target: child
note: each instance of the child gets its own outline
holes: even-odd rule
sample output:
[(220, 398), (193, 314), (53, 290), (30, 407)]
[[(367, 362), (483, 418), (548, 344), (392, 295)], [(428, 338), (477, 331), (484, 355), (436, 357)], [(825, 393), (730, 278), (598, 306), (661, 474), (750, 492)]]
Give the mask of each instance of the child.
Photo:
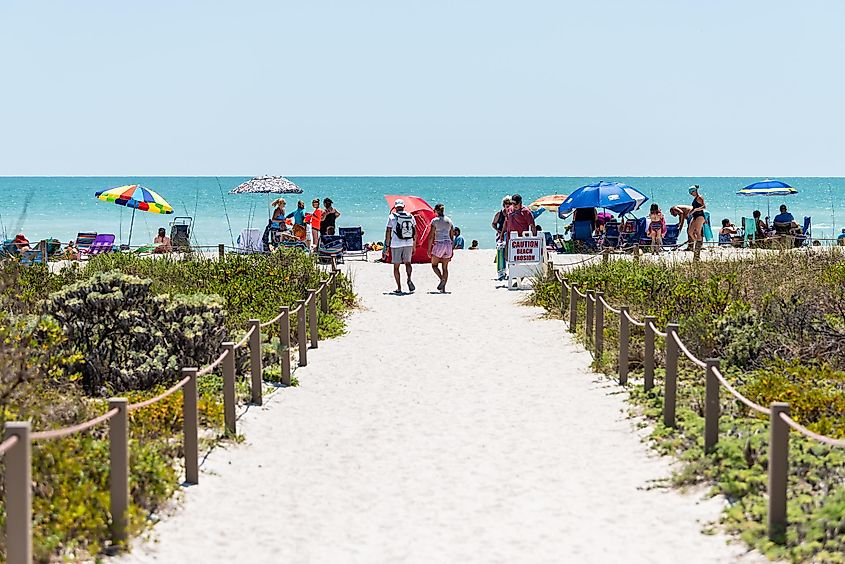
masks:
[(467, 250), (477, 250), (479, 249), (478, 244), (479, 244), (477, 240), (473, 240), (472, 239), (470, 248)]
[(732, 245), (732, 236), (736, 235), (737, 231), (736, 227), (732, 224), (728, 218), (722, 219), (722, 226), (719, 232), (719, 246), (728, 246)]
[(656, 203), (651, 205), (649, 216), (649, 224), (647, 232), (647, 236), (652, 240), (652, 253), (657, 254), (662, 248), (662, 243), (663, 237), (666, 231), (666, 222), (663, 214), (658, 205)]

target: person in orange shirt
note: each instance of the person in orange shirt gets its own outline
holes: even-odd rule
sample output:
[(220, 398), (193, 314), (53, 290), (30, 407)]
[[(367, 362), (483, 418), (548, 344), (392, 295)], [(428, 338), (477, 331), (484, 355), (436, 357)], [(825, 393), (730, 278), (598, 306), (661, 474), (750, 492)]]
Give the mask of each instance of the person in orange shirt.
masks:
[(322, 212), (320, 209), (320, 202), (319, 198), (312, 199), (313, 212), (306, 216), (306, 223), (309, 227), (310, 232), (309, 239), (310, 243), (315, 250), (318, 246), (320, 233), (320, 224), (322, 216)]

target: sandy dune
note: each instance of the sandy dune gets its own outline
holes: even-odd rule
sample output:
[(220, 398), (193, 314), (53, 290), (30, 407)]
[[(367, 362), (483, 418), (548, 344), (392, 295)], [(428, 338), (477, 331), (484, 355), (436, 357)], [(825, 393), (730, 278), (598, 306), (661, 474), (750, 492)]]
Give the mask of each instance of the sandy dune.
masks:
[(718, 518), (721, 500), (650, 488), (669, 474), (669, 461), (650, 454), (625, 412), (624, 396), (614, 384), (588, 371), (589, 356), (565, 334), (562, 322), (542, 319), (540, 310), (516, 305), (527, 293), (509, 291), (493, 280), (492, 253), (463, 251), (455, 261), (450, 295), (432, 294), (436, 281), (428, 266), (415, 267), (416, 294), (401, 296), (386, 295), (393, 288), (388, 266), (350, 263), (363, 308), (350, 316), (348, 336), (323, 343), (297, 375), (302, 386), (277, 392), (264, 407), (250, 410), (239, 426), (247, 442), (215, 450), (203, 466), (200, 485), (185, 490), (184, 504), (152, 530), (153, 541), (135, 543), (134, 552), (119, 559), (128, 562), (627, 562), (721, 562), (758, 560), (738, 545), (728, 545), (724, 536), (700, 534), (704, 525)]

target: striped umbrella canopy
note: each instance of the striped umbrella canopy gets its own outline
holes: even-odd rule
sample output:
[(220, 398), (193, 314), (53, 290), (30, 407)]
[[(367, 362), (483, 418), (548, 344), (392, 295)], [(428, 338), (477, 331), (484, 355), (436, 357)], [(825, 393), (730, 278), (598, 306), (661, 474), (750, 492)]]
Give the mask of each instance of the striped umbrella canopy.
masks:
[(771, 215), (770, 202), (768, 198), (778, 196), (788, 196), (797, 194), (798, 190), (786, 183), (778, 180), (765, 179), (765, 180), (753, 183), (738, 191), (737, 194), (747, 196), (767, 196), (767, 204), (768, 215)]
[(259, 176), (243, 183), (230, 191), (230, 194), (259, 193), (275, 193), (284, 194), (288, 193), (299, 194), (303, 193), (303, 190), (290, 180), (281, 176)]
[(138, 210), (160, 214), (170, 214), (174, 213), (172, 206), (158, 194), (152, 190), (136, 184), (134, 184), (97, 192), (94, 194), (98, 199), (131, 208), (133, 210), (130, 228), (128, 244), (131, 245), (131, 240), (134, 223), (135, 211)]
[(548, 211), (553, 212), (557, 211), (560, 206), (566, 199), (569, 195), (558, 194), (553, 195), (548, 195), (537, 199), (528, 206), (530, 210), (534, 211), (540, 208), (544, 208)]
[(171, 205), (158, 194), (152, 190), (136, 184), (134, 184), (97, 192), (94, 194), (98, 199), (139, 210), (153, 213), (164, 214), (172, 214), (174, 211)]

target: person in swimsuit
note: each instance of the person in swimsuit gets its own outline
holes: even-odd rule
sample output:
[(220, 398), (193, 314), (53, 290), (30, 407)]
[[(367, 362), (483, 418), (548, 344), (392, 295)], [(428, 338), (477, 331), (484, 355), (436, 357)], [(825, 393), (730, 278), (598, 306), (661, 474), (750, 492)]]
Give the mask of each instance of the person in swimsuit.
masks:
[(646, 234), (652, 240), (652, 253), (656, 254), (662, 249), (663, 237), (666, 231), (666, 223), (664, 215), (657, 204), (653, 203), (650, 207), (649, 220), (649, 226)]
[(322, 213), (320, 209), (320, 202), (318, 198), (312, 199), (312, 206), (313, 210), (310, 214), (306, 214), (306, 223), (309, 240), (313, 249), (317, 248), (319, 241), (320, 225)]
[(688, 237), (691, 245), (690, 250), (700, 249), (703, 243), (703, 231), (705, 220), (705, 216), (704, 211), (706, 207), (705, 201), (699, 192), (699, 185), (694, 185), (689, 188), (689, 194), (694, 198), (691, 205), (692, 209), (692, 213), (690, 217), (690, 224), (688, 230)]
[(336, 221), (341, 215), (341, 213), (333, 207), (333, 201), (329, 198), (325, 198), (323, 201), (324, 208), (322, 212), (320, 223), (320, 234), (323, 235), (327, 234), (327, 230), (329, 227), (336, 228)]
[(455, 235), (455, 229), (452, 220), (445, 213), (445, 206), (441, 203), (437, 203), (434, 208), (437, 217), (432, 220), (430, 234), (428, 240), (428, 255), (431, 259), (432, 268), (440, 281), (437, 287), (440, 292), (445, 292), (449, 275), (448, 265), (453, 255), (453, 251)]
[(283, 198), (279, 198), (270, 203), (274, 209), (272, 215), (272, 221), (284, 224), (286, 212), (285, 213), (286, 200)]

